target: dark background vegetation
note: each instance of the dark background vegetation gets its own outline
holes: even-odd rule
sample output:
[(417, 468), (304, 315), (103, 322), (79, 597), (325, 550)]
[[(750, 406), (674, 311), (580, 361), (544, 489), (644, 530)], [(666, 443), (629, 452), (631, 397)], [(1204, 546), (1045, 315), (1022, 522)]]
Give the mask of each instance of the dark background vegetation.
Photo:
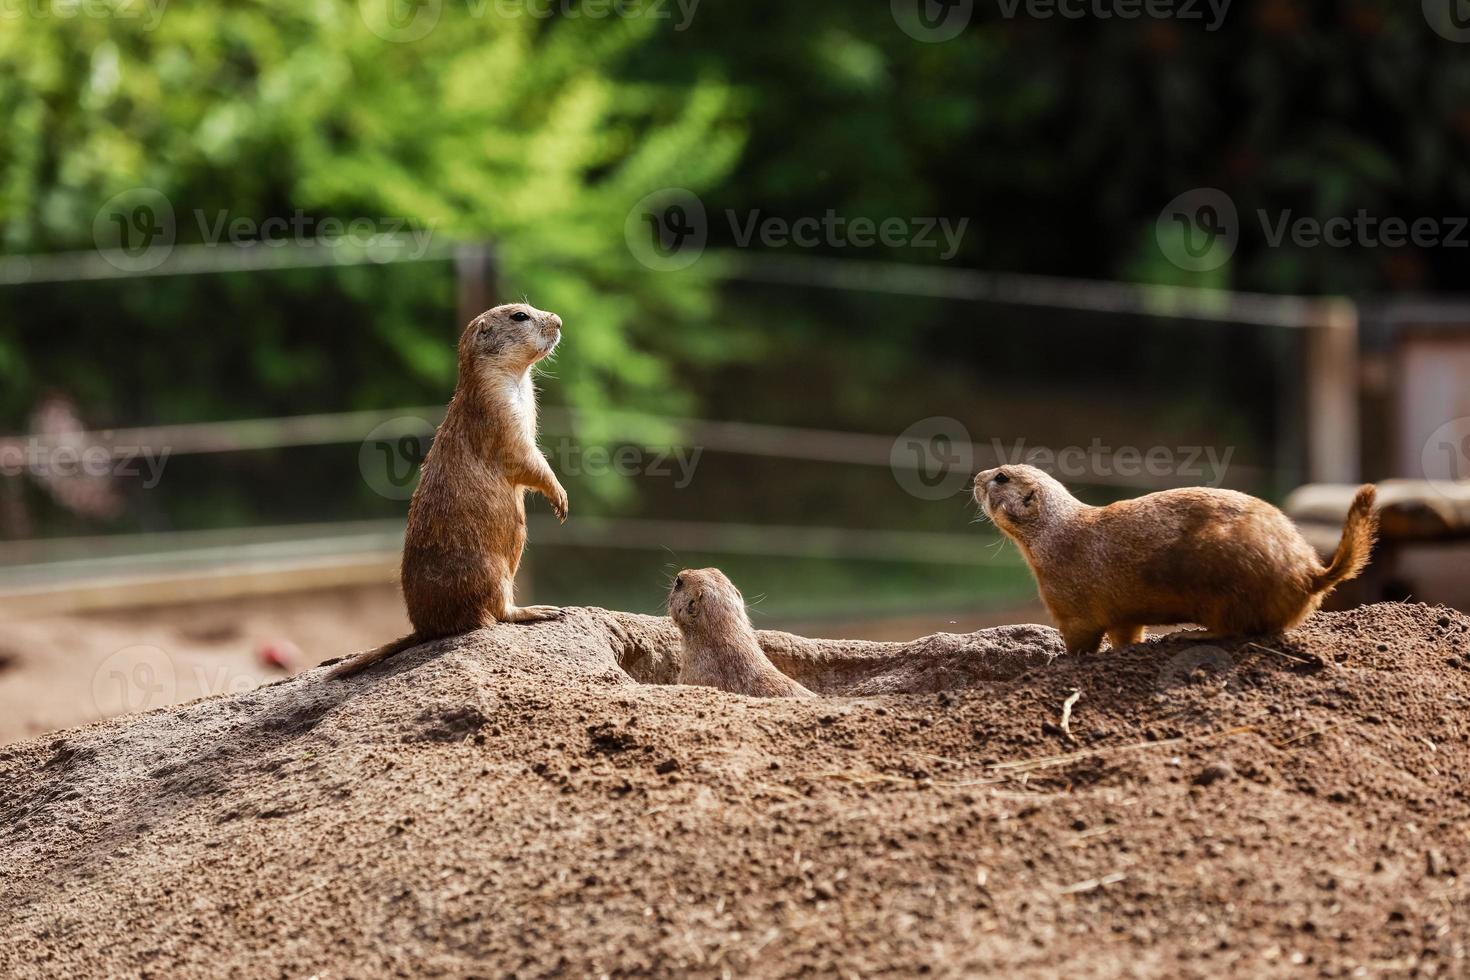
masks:
[[(573, 405), (593, 420), (610, 407), (890, 434), (930, 415), (959, 417), (977, 439), (1237, 446), (1239, 461), (1270, 469), (1278, 462), (1298, 349), (1261, 328), (1134, 319), (742, 282), (719, 255), (734, 246), (724, 214), (970, 219), (954, 268), (1355, 297), (1460, 289), (1467, 257), (1456, 249), (1267, 247), (1254, 214), (1445, 216), (1470, 214), (1470, 49), (1434, 33), (1417, 3), (1236, 0), (1215, 32), (1202, 20), (1003, 17), (996, 2), (978, 2), (972, 22), (955, 40), (922, 44), (900, 30), (887, 3), (700, 3), (686, 31), (672, 19), (498, 16), (494, 8), (445, 0), (436, 30), (412, 43), (388, 43), (369, 30), (359, 3), (261, 0), (168, 6), (151, 30), (136, 18), (61, 17), (46, 9), (6, 23), (0, 37), (0, 248), (9, 255), (94, 249), (94, 218), (112, 196), (144, 185), (173, 203), (181, 245), (200, 240), (193, 212), (408, 220), (446, 239), (496, 242), (501, 299), (525, 297), (567, 319), (565, 349), (542, 383), (544, 403)], [(449, 262), (0, 287), (0, 429), (20, 433), (44, 392), (66, 391), (91, 426), (121, 426), (442, 403), (454, 380), (455, 282)], [(26, 490), (41, 533), (182, 529), (397, 515), (403, 504), (378, 497), (357, 477), (355, 446), (180, 459), (162, 487), (101, 526)], [(579, 513), (958, 530), (969, 515), (959, 500), (931, 506), (898, 492), (889, 473), (710, 456), (692, 492), (571, 479)], [(1168, 263), (1153, 233), (1162, 206), (1194, 187), (1220, 187), (1238, 204), (1243, 230), (1235, 259), (1211, 273), (1188, 273)], [(710, 254), (681, 273), (645, 269), (625, 246), (624, 220), (636, 200), (668, 186), (693, 190), (709, 209)], [(804, 249), (801, 256), (935, 265), (933, 249)], [(1292, 473), (1255, 488), (1279, 494)]]

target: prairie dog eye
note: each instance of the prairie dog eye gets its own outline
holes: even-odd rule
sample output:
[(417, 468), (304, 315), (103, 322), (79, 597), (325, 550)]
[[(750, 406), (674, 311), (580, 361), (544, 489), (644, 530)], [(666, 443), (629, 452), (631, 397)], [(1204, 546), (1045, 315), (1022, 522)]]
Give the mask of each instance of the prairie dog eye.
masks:
[(1009, 477), (1003, 472), (1000, 473), (997, 473), (993, 480), (994, 483), (998, 485), (1009, 483)]
[(510, 319), (517, 322), (523, 322), (530, 319), (530, 315), (521, 310), (511, 314)]

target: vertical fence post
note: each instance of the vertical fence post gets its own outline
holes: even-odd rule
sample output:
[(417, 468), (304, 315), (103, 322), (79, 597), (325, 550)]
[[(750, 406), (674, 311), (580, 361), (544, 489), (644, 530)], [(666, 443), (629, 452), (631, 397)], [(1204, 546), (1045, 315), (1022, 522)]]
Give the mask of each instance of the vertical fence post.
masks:
[[(488, 241), (465, 241), (454, 247), (454, 283), (456, 287), (456, 308), (459, 313), (459, 320), (454, 327), (457, 336), (466, 324), (494, 305), (498, 285), (495, 279), (495, 250)], [(516, 574), (516, 593), (517, 601), (531, 594), (531, 560), (523, 555), (519, 570)]]
[(1355, 304), (1346, 300), (1330, 300), (1314, 306), (1306, 326), (1305, 355), (1305, 390), (1307, 474), (1310, 482), (1355, 483), (1361, 479), (1359, 409), (1359, 357), (1358, 312)]
[[(494, 248), (489, 242), (465, 242), (456, 246), (454, 254), (457, 291), (457, 317), (456, 334), (475, 317), (496, 304), (498, 288), (497, 274), (498, 270)], [(534, 594), (532, 561), (528, 555), (523, 555), (515, 583), (518, 602)]]
[(456, 246), (454, 255), (457, 289), (457, 315), (456, 334), (475, 317), (495, 304), (497, 270), (494, 249), (488, 242), (466, 242)]

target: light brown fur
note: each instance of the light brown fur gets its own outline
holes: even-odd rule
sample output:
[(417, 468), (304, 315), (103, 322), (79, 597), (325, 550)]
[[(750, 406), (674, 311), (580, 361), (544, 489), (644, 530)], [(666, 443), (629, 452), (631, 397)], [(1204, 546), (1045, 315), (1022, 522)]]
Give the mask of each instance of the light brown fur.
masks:
[(401, 569), (402, 592), (414, 633), (338, 665), (328, 677), (350, 676), (403, 650), (435, 638), (460, 634), (500, 622), (523, 623), (557, 617), (558, 608), (541, 605), (521, 607), (514, 605), (514, 582), (526, 540), (525, 490), (532, 489), (546, 496), (558, 518), (564, 521), (569, 507), (566, 493), (536, 444), (536, 403), (530, 368), (553, 351), (561, 335), (560, 317), (524, 304), (506, 304), (485, 312), (468, 324), (459, 342), (458, 384), (422, 468), (421, 479), (410, 504)]
[(682, 635), (682, 657), (678, 683), (714, 687), (728, 692), (758, 697), (813, 697), (812, 692), (775, 668), (757, 643), (741, 593), (719, 569), (683, 570), (676, 578), (668, 600), (669, 613)]
[(1219, 636), (1281, 633), (1292, 628), (1313, 613), (1336, 584), (1356, 576), (1368, 562), (1376, 530), (1374, 486), (1361, 486), (1347, 517), (1341, 542), (1331, 563), (1324, 567), (1312, 547), (1283, 513), (1265, 501), (1230, 490), (1199, 488), (1168, 490), (1100, 507), (1085, 505), (1045, 472), (1027, 465), (1007, 465), (978, 473), (973, 494), (988, 516), (1018, 546), (1036, 577), (1041, 598), (1059, 625), (1069, 653), (1096, 651), (1105, 634), (1115, 648), (1142, 640), (1144, 626), (1197, 622)]

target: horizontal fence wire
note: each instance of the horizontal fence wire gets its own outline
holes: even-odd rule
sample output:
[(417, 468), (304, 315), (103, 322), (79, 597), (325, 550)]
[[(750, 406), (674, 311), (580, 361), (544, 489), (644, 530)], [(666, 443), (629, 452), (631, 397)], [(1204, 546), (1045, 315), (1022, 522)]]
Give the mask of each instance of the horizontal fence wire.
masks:
[[(0, 437), (0, 461), (31, 451), (46, 451), (58, 447), (101, 447), (117, 458), (257, 451), (363, 442), (370, 436), (387, 440), (410, 436), (431, 437), (445, 410), (442, 405), (101, 430), (54, 435), (30, 434)], [(903, 436), (667, 416), (625, 411), (598, 411), (595, 428), (648, 450), (688, 449), (793, 460), (920, 471), (931, 467), (914, 453), (894, 452)], [(1085, 479), (1090, 485), (1145, 489), (1178, 485), (1176, 480), (1147, 473), (1118, 475), (1118, 453), (1096, 452), (1087, 454), (1094, 473)], [(974, 442), (959, 442), (946, 445), (951, 458), (968, 459), (977, 470), (1014, 461), (996, 447)], [(552, 406), (541, 413), (543, 431), (576, 436), (588, 420), (574, 410)], [(1229, 472), (1246, 480), (1263, 478), (1265, 471), (1258, 467), (1232, 463)], [(651, 428), (678, 433), (675, 439), (651, 441), (638, 436)], [(1047, 451), (1047, 447), (1029, 446), (1024, 454)]]
[[(724, 279), (1092, 312), (1289, 328), (1311, 327), (1336, 322), (1353, 303), (1343, 298), (1263, 294), (1194, 287), (1081, 279), (805, 256), (760, 255), (737, 250), (711, 251)], [(128, 256), (109, 249), (25, 255), (0, 256), (0, 285), (86, 281), (444, 261), (465, 250), (484, 250), (485, 243), (434, 238), (423, 244), (399, 235), (384, 234), (362, 243), (343, 238), (292, 242), (241, 242), (172, 245), (154, 268), (139, 268)]]
[[(723, 279), (1205, 322), (1299, 328), (1334, 322), (1353, 309), (1347, 300), (1237, 293), (1220, 290), (1085, 280), (847, 260), (715, 252)], [(538, 544), (643, 549), (660, 540), (691, 550), (801, 557), (837, 557), (984, 565), (971, 543), (947, 535), (917, 532), (585, 517), (563, 528), (547, 521), (538, 531)], [(0, 438), (0, 453), (59, 446), (104, 446), (116, 456), (136, 455), (145, 449), (177, 455), (242, 452), (359, 443), (370, 437), (430, 436), (444, 412), (442, 405), (88, 431), (49, 437), (29, 433)], [(0, 286), (10, 285), (451, 260), (466, 249), (484, 249), (484, 243), (436, 239), (412, 255), (390, 236), (363, 245), (341, 240), (284, 244), (174, 245), (156, 268), (137, 269), (102, 250), (0, 257)], [(598, 412), (594, 426), (605, 442), (622, 438), (650, 449), (679, 448), (830, 464), (922, 470), (928, 465), (915, 454), (894, 451), (899, 436), (623, 412)], [(0, 544), (0, 562), (14, 566), (47, 553), (60, 562), (106, 560), (97, 550), (116, 551), (119, 562), (135, 562), (142, 542), (167, 553), (158, 560), (175, 562), (191, 551), (196, 560), (221, 560), (246, 544), (245, 538), (217, 537), (218, 545), (198, 547), (196, 535), (222, 532), (172, 532), (161, 535), (125, 535)], [(402, 522), (389, 522), (369, 532), (360, 525), (299, 527), (288, 533), (300, 554), (303, 538), (350, 549), (400, 540)], [(1115, 453), (1093, 454), (1091, 484), (1149, 490), (1174, 485), (1166, 476), (1118, 474)], [(542, 414), (544, 431), (574, 435), (590, 420), (569, 409), (549, 406)], [(993, 447), (964, 442), (947, 448), (979, 469), (1008, 461)], [(272, 529), (252, 528), (244, 536), (281, 555), (291, 549), (269, 543)], [(1259, 481), (1266, 473), (1261, 467), (1231, 464), (1233, 478)], [(666, 442), (652, 443), (639, 435), (653, 430), (675, 434)]]
[[(197, 531), (178, 531), (0, 543), (0, 592), (85, 578), (142, 577), (226, 566), (310, 564), (331, 558), (353, 561), (366, 558), (394, 569), (405, 528), (401, 519)], [(537, 548), (575, 547), (614, 550), (682, 552), (965, 566), (1013, 565), (1014, 561), (983, 546), (989, 542), (960, 534), (823, 527), (618, 518), (581, 518), (563, 526), (549, 516), (535, 515), (528, 520)]]

